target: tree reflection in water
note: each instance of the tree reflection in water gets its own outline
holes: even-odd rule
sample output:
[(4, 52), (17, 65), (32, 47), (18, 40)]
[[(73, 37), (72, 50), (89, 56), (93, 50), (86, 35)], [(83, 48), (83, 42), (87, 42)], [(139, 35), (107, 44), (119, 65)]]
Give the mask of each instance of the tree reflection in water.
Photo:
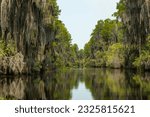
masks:
[[(46, 75), (38, 76), (1, 76), (0, 81), (0, 98), (5, 99), (22, 99), (29, 100), (27, 99), (38, 100), (43, 99), (52, 100), (65, 100), (74, 99), (72, 90), (80, 88), (79, 84), (84, 83), (85, 85), (85, 90), (83, 91), (90, 91), (91, 95), (92, 95), (92, 99), (101, 100), (101, 99), (105, 100), (106, 99), (110, 100), (117, 99), (126, 99), (124, 100), (133, 99), (150, 99), (150, 73), (145, 73), (141, 75), (130, 71), (126, 71), (126, 72), (118, 70), (98, 69), (72, 69), (68, 70), (61, 70), (45, 74)], [(87, 98), (85, 94), (85, 96), (85, 101)]]
[(150, 74), (148, 73), (146, 73), (142, 75), (137, 74), (130, 71), (123, 72), (123, 71), (117, 70), (99, 69), (92, 70), (94, 69), (92, 69), (87, 71), (86, 72), (84, 76), (84, 77), (86, 85), (91, 91), (94, 98), (94, 99), (99, 100), (122, 100), (141, 99), (150, 99)]

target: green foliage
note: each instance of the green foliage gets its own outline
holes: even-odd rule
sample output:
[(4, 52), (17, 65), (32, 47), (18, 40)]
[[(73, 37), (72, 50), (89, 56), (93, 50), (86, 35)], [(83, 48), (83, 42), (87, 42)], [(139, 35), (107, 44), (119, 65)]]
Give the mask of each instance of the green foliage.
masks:
[(136, 86), (144, 87), (143, 86), (143, 85), (140, 75), (136, 75), (133, 77), (133, 81)]
[(133, 65), (136, 67), (139, 67), (145, 65), (150, 65), (150, 51), (144, 50), (142, 50), (142, 52), (138, 58), (136, 58), (134, 62), (133, 61)]
[(106, 60), (106, 56), (105, 52), (97, 51), (95, 54), (95, 61), (96, 59), (95, 63), (96, 61), (95, 65), (96, 67), (100, 67), (105, 66)]
[(64, 45), (68, 46), (69, 45), (66, 45), (71, 43), (71, 36), (67, 29), (63, 23), (63, 22), (59, 20), (58, 19), (55, 23), (56, 34), (55, 39), (57, 42), (61, 41), (67, 44)]
[(56, 20), (55, 23), (53, 30), (55, 30), (55, 36), (51, 43), (50, 48), (51, 51), (50, 52), (49, 59), (50, 57), (51, 61), (50, 59), (52, 66), (56, 68), (65, 67), (78, 66), (78, 56), (79, 58), (78, 52), (79, 50), (77, 44), (73, 44), (72, 46), (71, 41), (71, 36), (67, 29), (63, 23), (62, 21), (58, 20)]
[(78, 57), (80, 60), (84, 59), (85, 54), (84, 56), (84, 51), (85, 50), (81, 49), (79, 50), (78, 51)]
[(123, 50), (123, 45), (119, 43), (116, 43), (110, 46), (109, 47), (108, 51), (106, 51), (106, 66), (107, 66), (116, 67), (114, 66), (121, 68), (119, 67), (123, 66), (124, 61)]
[(10, 40), (6, 46), (6, 43), (2, 40), (0, 40), (0, 57), (9, 56), (14, 55), (15, 54), (15, 50), (16, 50), (14, 45)]
[(144, 47), (141, 51), (140, 56), (139, 54), (139, 58), (138, 56), (133, 63), (134, 66), (138, 68), (140, 68), (142, 66), (147, 66), (144, 68), (148, 69), (147, 68), (149, 69), (150, 65), (150, 37), (148, 36), (146, 45)]
[(102, 39), (103, 38), (105, 42), (109, 44), (110, 41), (112, 41), (111, 37), (113, 36), (113, 30), (115, 30), (115, 28), (116, 22), (109, 19), (106, 19), (104, 22), (104, 24), (100, 33), (102, 35)]
[(84, 50), (85, 58), (86, 58), (90, 57), (91, 53), (91, 43), (90, 42), (86, 44), (85, 45)]
[(117, 9), (116, 7), (117, 11), (118, 12), (116, 12), (112, 15), (118, 18), (121, 18), (126, 9), (125, 2), (125, 0), (120, 0), (118, 4), (117, 2)]
[[(98, 21), (96, 26), (91, 35), (91, 37), (90, 41), (86, 44), (84, 48), (85, 58), (85, 65), (88, 66), (100, 67), (107, 66), (112, 67), (121, 66), (123, 61), (123, 46), (121, 43), (123, 39), (123, 30), (121, 29), (122, 25), (122, 23), (115, 20), (105, 19), (107, 20), (100, 20)], [(117, 62), (119, 59), (119, 63)]]
[(88, 67), (96, 67), (96, 60), (94, 59), (86, 59), (85, 62), (85, 66)]
[(0, 44), (0, 57), (1, 57), (5, 56), (5, 52), (4, 49), (5, 45), (4, 47), (4, 43), (1, 39)]
[(39, 72), (41, 70), (42, 66), (40, 62), (39, 61), (35, 61), (37, 62), (34, 62), (34, 68), (33, 66), (34, 71)]
[(48, 0), (50, 6), (48, 7), (51, 8), (52, 12), (52, 15), (56, 17), (57, 18), (58, 18), (58, 14), (59, 15), (61, 11), (59, 10), (59, 6), (57, 4), (57, 0)]

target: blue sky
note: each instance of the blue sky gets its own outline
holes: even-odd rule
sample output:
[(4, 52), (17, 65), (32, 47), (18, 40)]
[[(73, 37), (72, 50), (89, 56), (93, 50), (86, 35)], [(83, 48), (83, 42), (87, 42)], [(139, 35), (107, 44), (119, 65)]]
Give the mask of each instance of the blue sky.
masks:
[(85, 43), (86, 43), (89, 41), (90, 37), (90, 35), (96, 24), (98, 20), (103, 19), (103, 20), (107, 18), (113, 18), (112, 15), (116, 10), (116, 3), (120, 0), (57, 0), (58, 5), (61, 10), (61, 14), (59, 17), (60, 21), (61, 19), (65, 25), (70, 33), (72, 37), (72, 43), (77, 43), (80, 49), (83, 48), (84, 48)]

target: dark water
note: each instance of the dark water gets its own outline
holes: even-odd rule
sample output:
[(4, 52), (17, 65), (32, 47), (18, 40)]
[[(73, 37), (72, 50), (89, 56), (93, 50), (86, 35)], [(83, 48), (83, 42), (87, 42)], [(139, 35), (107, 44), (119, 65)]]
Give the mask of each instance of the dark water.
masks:
[(0, 76), (0, 99), (23, 99), (27, 100), (28, 99), (33, 100), (37, 99), (60, 100), (94, 100), (92, 99), (101, 100), (111, 100), (109, 99), (115, 100), (126, 99), (124, 100), (135, 99), (141, 99), (139, 100), (146, 99), (146, 100), (150, 99), (150, 73), (146, 73), (142, 74), (134, 73), (130, 71), (126, 71), (126, 72), (118, 70), (98, 69), (74, 69), (70, 70), (61, 70), (49, 73), (44, 74), (46, 75), (40, 76), (14, 76), (16, 77), (8, 76)]

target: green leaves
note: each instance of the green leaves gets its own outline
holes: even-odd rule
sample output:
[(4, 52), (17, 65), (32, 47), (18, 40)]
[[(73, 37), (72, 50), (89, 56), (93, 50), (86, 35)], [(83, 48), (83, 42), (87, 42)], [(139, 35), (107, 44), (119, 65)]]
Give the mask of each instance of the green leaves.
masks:
[(60, 13), (61, 12), (58, 5), (57, 4), (57, 0), (48, 0), (48, 1), (50, 5), (49, 7), (53, 12), (52, 11), (53, 17), (54, 15), (57, 19), (58, 17), (58, 16)]
[[(84, 50), (85, 55), (85, 59), (87, 59), (85, 64), (88, 66), (100, 67), (107, 66), (112, 67), (116, 65), (113, 64), (120, 64), (116, 66), (122, 66), (121, 65), (123, 60), (120, 57), (120, 55), (122, 58), (123, 54), (123, 49), (122, 51), (123, 46), (121, 43), (123, 39), (123, 32), (121, 28), (122, 27), (122, 23), (121, 22), (117, 22), (116, 20), (107, 19), (105, 20), (100, 20), (98, 21), (96, 26), (91, 35), (91, 38), (89, 42), (85, 45)], [(119, 63), (117, 62), (115, 61), (119, 61)], [(119, 54), (121, 53), (121, 55)]]
[(119, 4), (118, 2), (117, 5), (117, 9), (116, 7), (117, 11), (118, 12), (116, 12), (112, 15), (115, 16), (117, 18), (122, 18), (122, 16), (126, 9), (125, 2), (125, 0), (120, 0)]
[(0, 40), (0, 57), (6, 56), (10, 56), (15, 54), (15, 49), (16, 51), (15, 47), (11, 41), (8, 41), (10, 42), (6, 45), (4, 41), (2, 40)]
[(144, 50), (143, 49), (139, 57), (137, 57), (133, 63), (134, 66), (136, 67), (140, 67), (144, 65), (149, 65), (150, 67), (150, 51)]
[(120, 43), (116, 43), (110, 46), (109, 47), (109, 48), (106, 52), (106, 65), (111, 67), (120, 68), (122, 65), (123, 67), (124, 60), (123, 53), (124, 55), (123, 49), (123, 45)]

